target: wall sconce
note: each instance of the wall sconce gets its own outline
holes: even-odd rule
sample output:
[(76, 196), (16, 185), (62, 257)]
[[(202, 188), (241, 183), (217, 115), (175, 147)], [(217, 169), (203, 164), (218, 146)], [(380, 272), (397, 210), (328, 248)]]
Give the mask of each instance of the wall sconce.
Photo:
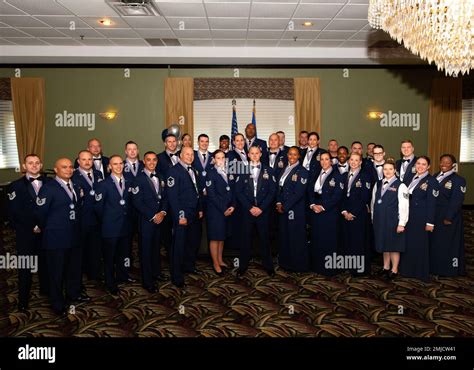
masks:
[(368, 116), (369, 119), (378, 119), (382, 118), (382, 114), (384, 113), (380, 112), (374, 111), (369, 111), (367, 116)]
[(102, 113), (99, 113), (99, 116), (104, 119), (108, 120), (112, 120), (116, 118), (117, 112), (106, 112)]

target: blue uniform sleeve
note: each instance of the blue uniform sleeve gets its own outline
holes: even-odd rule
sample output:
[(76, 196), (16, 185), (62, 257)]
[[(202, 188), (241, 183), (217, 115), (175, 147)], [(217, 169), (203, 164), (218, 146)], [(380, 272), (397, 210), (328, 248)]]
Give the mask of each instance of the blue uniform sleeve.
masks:
[(136, 178), (132, 183), (132, 203), (139, 213), (144, 216), (144, 218), (150, 221), (155, 215), (154, 211), (149, 205), (144, 198), (144, 190), (142, 185)]
[(245, 183), (246, 177), (244, 176), (239, 176), (236, 180), (236, 192), (237, 198), (243, 209), (247, 212), (252, 208), (252, 204), (248, 199), (246, 195)]
[(99, 219), (102, 220), (103, 216), (103, 210), (107, 194), (105, 184), (104, 182), (101, 182), (97, 184), (95, 192), (95, 200), (94, 209)]
[(45, 228), (47, 220), (49, 210), (54, 197), (54, 194), (52, 190), (49, 186), (42, 186), (38, 194), (36, 201), (36, 216), (40, 229), (42, 230)]
[(268, 190), (262, 203), (260, 207), (262, 210), (266, 210), (270, 207), (271, 207), (275, 199), (277, 187), (276, 180), (273, 174), (273, 170), (270, 169), (269, 174), (270, 174)]
[(219, 195), (216, 190), (216, 181), (217, 181), (209, 172), (206, 177), (206, 182), (207, 196), (208, 202), (209, 202), (215, 207), (216, 207), (223, 215), (227, 208), (227, 205), (223, 196), (219, 196)]
[(464, 201), (464, 195), (466, 191), (466, 182), (464, 178), (457, 175), (453, 177), (452, 193), (445, 218), (451, 222), (461, 211), (462, 205)]
[(338, 177), (336, 182), (334, 191), (329, 199), (324, 199), (323, 197), (321, 204), (325, 211), (326, 211), (330, 210), (339, 205), (343, 195), (344, 191), (344, 184), (341, 179), (342, 178)]
[(301, 171), (295, 185), (295, 191), (291, 193), (286, 201), (286, 202), (281, 203), (283, 204), (283, 208), (286, 212), (287, 211), (293, 208), (294, 204), (296, 204), (301, 198), (305, 196), (306, 191), (306, 187), (308, 179), (308, 171)]

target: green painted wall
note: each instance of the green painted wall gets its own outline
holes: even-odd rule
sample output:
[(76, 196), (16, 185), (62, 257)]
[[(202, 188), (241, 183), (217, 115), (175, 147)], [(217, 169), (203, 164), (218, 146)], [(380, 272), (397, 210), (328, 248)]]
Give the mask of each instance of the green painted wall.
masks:
[[(128, 139), (138, 142), (142, 153), (147, 150), (162, 150), (161, 133), (165, 126), (164, 117), (164, 79), (169, 76), (212, 77), (234, 77), (233, 68), (194, 68), (190, 69), (142, 68), (131, 68), (129, 78), (125, 78), (123, 68), (22, 68), (22, 77), (44, 77), (46, 82), (46, 145), (45, 168), (51, 168), (56, 158), (63, 156), (74, 158), (77, 152), (85, 146), (88, 138), (97, 137), (103, 142), (104, 154), (123, 153), (123, 145)], [(345, 78), (343, 68), (287, 69), (240, 68), (240, 77), (321, 77), (322, 110), (321, 115), (322, 123), (321, 132), (322, 146), (326, 146), (328, 139), (335, 138), (342, 144), (349, 146), (355, 138), (365, 143), (371, 141), (382, 143), (389, 155), (397, 157), (401, 139), (409, 138), (415, 143), (416, 153), (427, 153), (427, 129), (430, 87), (434, 72), (427, 69), (379, 69), (361, 68), (349, 69), (349, 76)], [(114, 121), (105, 121), (97, 117), (95, 131), (89, 131), (85, 128), (61, 128), (55, 126), (55, 114), (65, 110), (72, 113), (97, 113), (115, 109), (119, 114)], [(378, 122), (367, 118), (368, 110), (403, 113), (420, 113), (420, 131), (415, 131), (411, 128), (382, 128)], [(18, 174), (11, 170), (0, 170), (0, 183), (16, 178)], [(11, 68), (0, 68), (0, 77), (13, 77), (15, 71)], [(465, 175), (464, 170), (472, 166), (461, 166), (461, 171), (468, 179), (474, 180), (474, 167)], [(474, 194), (470, 192), (467, 199), (474, 205)], [(229, 129), (232, 115), (229, 111)]]

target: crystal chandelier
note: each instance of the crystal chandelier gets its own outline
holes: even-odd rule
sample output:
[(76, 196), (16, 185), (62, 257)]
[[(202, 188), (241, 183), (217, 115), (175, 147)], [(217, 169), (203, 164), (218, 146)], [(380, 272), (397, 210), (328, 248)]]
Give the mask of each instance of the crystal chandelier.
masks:
[(457, 77), (459, 73), (464, 74), (474, 67), (474, 0), (370, 0), (368, 19), (370, 25), (374, 28), (384, 30), (413, 53), (430, 62), (434, 62), (439, 70), (445, 70), (446, 75)]

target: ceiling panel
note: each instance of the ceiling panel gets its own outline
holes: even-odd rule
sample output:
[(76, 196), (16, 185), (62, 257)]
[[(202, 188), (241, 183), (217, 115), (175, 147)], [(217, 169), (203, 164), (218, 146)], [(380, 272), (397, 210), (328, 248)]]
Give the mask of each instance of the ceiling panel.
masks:
[(352, 30), (357, 31), (361, 29), (367, 25), (368, 24), (367, 20), (362, 20), (334, 19), (326, 28), (326, 30)]
[(211, 37), (214, 39), (246, 39), (247, 34), (247, 30), (212, 30), (211, 33)]
[(287, 31), (283, 34), (282, 39), (294, 39), (294, 37), (297, 37), (297, 39), (308, 40), (312, 40), (316, 38), (320, 32), (321, 31)]
[(88, 46), (112, 46), (113, 44), (109, 39), (101, 38), (86, 38), (83, 40), (77, 40), (82, 44)]
[(113, 38), (109, 40), (112, 41), (115, 45), (122, 46), (149, 46), (149, 45), (145, 40), (141, 39), (115, 39)]
[(340, 45), (343, 47), (353, 47), (364, 48), (367, 46), (367, 42), (366, 41), (356, 40), (349, 40)]
[[(321, 30), (325, 28), (331, 21), (331, 19), (325, 19), (305, 18), (294, 18), (290, 21), (293, 21), (293, 26), (295, 30)], [(304, 26), (303, 23), (307, 21), (311, 22), (314, 24), (311, 26)]]
[(248, 22), (248, 18), (209, 18), (209, 24), (212, 29), (247, 29)]
[(35, 45), (46, 45), (48, 44), (44, 42), (39, 39), (35, 38), (7, 38), (6, 40), (14, 43), (18, 45), (28, 45), (26, 46)]
[(98, 31), (108, 38), (139, 38), (140, 36), (133, 29), (127, 28), (123, 28), (125, 29), (102, 29)]
[(287, 28), (288, 24), (288, 19), (271, 19), (255, 18), (251, 18), (250, 21), (249, 25), (249, 29), (255, 29), (278, 30), (283, 30)]
[(250, 9), (250, 3), (206, 3), (205, 7), (208, 17), (248, 17)]
[(367, 20), (368, 14), (368, 5), (362, 4), (356, 4), (352, 5), (350, 4), (345, 6), (343, 10), (338, 14), (338, 18), (357, 19), (363, 19)]
[(18, 30), (27, 33), (32, 36), (35, 37), (65, 37), (65, 35), (64, 35), (58, 31), (52, 28), (18, 28)]
[(209, 30), (175, 30), (174, 32), (178, 38), (197, 38), (210, 39), (211, 35)]
[(20, 15), (25, 14), (24, 12), (18, 9), (17, 9), (10, 5), (2, 1), (0, 1), (0, 14), (5, 15)]
[(323, 31), (319, 34), (318, 39), (322, 39), (341, 40), (345, 40), (352, 36), (355, 32), (345, 31)]
[(309, 44), (309, 47), (337, 47), (341, 45), (344, 41), (330, 40), (315, 40)]
[(324, 4), (328, 3), (335, 4), (339, 3), (340, 4), (344, 4), (349, 0), (301, 0), (300, 4), (301, 3), (305, 3), (316, 4), (314, 3), (320, 4)]
[(294, 18), (332, 18), (342, 9), (343, 5), (341, 4), (300, 4), (297, 9), (294, 15)]
[(0, 28), (0, 37), (29, 37), (29, 35), (13, 28)]
[(73, 39), (67, 38), (42, 38), (39, 40), (41, 40), (49, 44), (59, 46), (74, 46), (81, 45), (79, 41)]
[(280, 39), (282, 35), (285, 32), (282, 30), (272, 31), (260, 30), (262, 31), (253, 30), (249, 30), (247, 35), (247, 39)]
[[(170, 26), (174, 29), (180, 29), (180, 27), (184, 27), (184, 29), (209, 29), (209, 26), (206, 18), (201, 18), (175, 17), (168, 17), (167, 20)], [(184, 23), (179, 23), (182, 22)]]
[(271, 4), (261, 3), (253, 3), (251, 11), (251, 17), (255, 17), (278, 18), (285, 18), (287, 19), (291, 17), (293, 13), (296, 8), (297, 4), (279, 4), (275, 3)]
[(133, 16), (125, 16), (121, 18), (131, 27), (136, 28), (141, 28), (168, 29), (169, 27), (164, 17), (150, 16), (137, 17)]
[(181, 39), (179, 40), (182, 46), (203, 46), (208, 47), (213, 46), (213, 41), (210, 39)]
[(0, 16), (0, 22), (7, 24), (8, 26), (15, 27), (44, 27), (48, 26), (45, 23), (41, 22), (33, 17), (29, 16), (14, 16), (16, 15), (8, 16), (2, 16), (4, 15)]
[(138, 34), (144, 38), (175, 38), (175, 34), (170, 30), (156, 29), (135, 29), (135, 30)]
[(69, 16), (36, 16), (35, 18), (47, 24), (51, 27), (58, 28), (67, 28), (71, 27), (71, 22), (75, 22), (73, 24), (75, 28), (89, 28), (89, 25), (81, 20), (79, 17)]
[[(71, 13), (57, 2), (53, 0), (8, 0), (7, 2), (17, 8), (31, 15), (71, 15)], [(82, 3), (82, 0), (79, 2)]]
[(166, 17), (172, 16), (175, 17), (205, 17), (206, 15), (203, 4), (202, 3), (186, 2), (158, 2), (157, 5), (161, 13), (160, 14)]
[(104, 19), (104, 17), (82, 17), (82, 21), (83, 20), (90, 26), (99, 29), (121, 28), (125, 28), (129, 27), (129, 25), (119, 17), (106, 17), (106, 20), (107, 19), (111, 21), (111, 25), (107, 26), (101, 25), (100, 20)]
[(87, 38), (103, 38), (106, 37), (94, 29), (88, 28), (89, 29), (84, 28), (73, 30), (68, 29), (70, 28), (58, 28), (57, 30), (65, 34), (70, 37), (78, 38), (82, 35)]
[(103, 1), (93, 0), (57, 0), (59, 4), (64, 6), (74, 14), (80, 16), (104, 17), (105, 16), (118, 16), (118, 14), (107, 4)]

